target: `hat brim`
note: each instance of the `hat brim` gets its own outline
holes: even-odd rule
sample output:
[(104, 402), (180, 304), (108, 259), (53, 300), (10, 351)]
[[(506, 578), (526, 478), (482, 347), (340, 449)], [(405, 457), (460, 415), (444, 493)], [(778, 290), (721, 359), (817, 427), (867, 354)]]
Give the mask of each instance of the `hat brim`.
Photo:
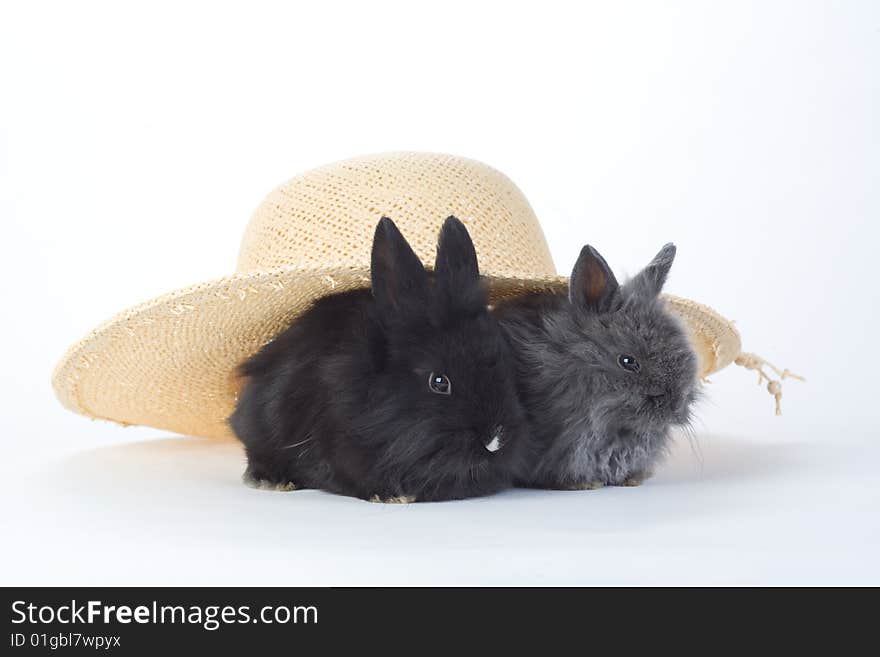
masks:
[[(336, 267), (316, 269), (289, 268), (268, 272), (235, 275), (178, 290), (129, 309), (105, 322), (68, 350), (54, 371), (51, 383), (60, 402), (75, 413), (128, 425), (142, 425), (187, 435), (215, 438), (232, 436), (227, 420), (234, 408), (240, 383), (236, 374), (238, 365), (278, 334), (316, 299), (329, 294), (370, 286), (369, 270)], [(667, 295), (671, 309), (682, 317), (691, 329), (694, 346), (701, 360), (701, 377), (718, 370), (730, 363), (740, 351), (739, 335), (731, 323), (706, 306)], [(566, 289), (567, 281), (564, 277), (486, 276), (491, 302), (533, 291)]]

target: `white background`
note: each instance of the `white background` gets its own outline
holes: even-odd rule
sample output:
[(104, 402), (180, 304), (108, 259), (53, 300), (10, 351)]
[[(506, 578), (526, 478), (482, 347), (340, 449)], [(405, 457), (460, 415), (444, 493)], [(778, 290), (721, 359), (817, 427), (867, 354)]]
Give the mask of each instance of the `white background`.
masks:
[[(880, 211), (880, 5), (870, 2), (582, 3), (328, 2), (227, 5), (6, 2), (0, 10), (0, 179), (3, 437), (0, 584), (729, 583), (880, 583), (877, 254)], [(808, 376), (807, 384), (787, 383), (782, 418), (751, 374), (733, 366), (712, 377), (693, 446), (682, 440), (668, 464), (643, 487), (578, 493), (514, 491), (486, 499), (430, 505), (382, 506), (310, 491), (285, 495), (249, 490), (239, 483), (243, 456), (235, 443), (215, 443), (89, 421), (64, 411), (51, 394), (49, 373), (66, 348), (104, 318), (152, 296), (232, 272), (242, 230), (252, 210), (275, 185), (310, 167), (351, 156), (389, 150), (433, 150), (477, 158), (505, 172), (523, 189), (541, 219), (559, 270), (566, 273), (584, 241), (598, 246), (619, 274), (635, 272), (668, 240), (680, 247), (668, 290), (711, 305), (738, 322), (746, 348)]]

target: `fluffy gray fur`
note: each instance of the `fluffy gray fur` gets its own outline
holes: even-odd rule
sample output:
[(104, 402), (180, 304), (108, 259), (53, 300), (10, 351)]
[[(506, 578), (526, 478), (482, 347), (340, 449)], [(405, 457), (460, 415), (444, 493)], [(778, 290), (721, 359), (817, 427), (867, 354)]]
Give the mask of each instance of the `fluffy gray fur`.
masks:
[[(621, 287), (598, 251), (586, 245), (572, 270), (568, 294), (538, 293), (505, 302), (494, 309), (515, 352), (518, 390), (529, 419), (536, 446), (531, 473), (521, 485), (565, 489), (635, 484), (648, 477), (667, 451), (672, 426), (690, 423), (692, 406), (697, 397), (697, 357), (690, 346), (684, 325), (668, 311), (660, 293), (675, 255), (675, 246), (667, 243), (647, 267)], [(638, 371), (627, 370), (619, 361), (626, 354), (638, 361)]]

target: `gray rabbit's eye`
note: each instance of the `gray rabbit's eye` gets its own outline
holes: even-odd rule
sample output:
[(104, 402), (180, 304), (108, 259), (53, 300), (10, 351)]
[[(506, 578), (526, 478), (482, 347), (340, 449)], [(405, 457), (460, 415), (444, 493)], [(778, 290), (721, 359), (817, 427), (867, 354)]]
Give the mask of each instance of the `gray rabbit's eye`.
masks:
[(439, 374), (431, 372), (428, 379), (428, 386), (430, 391), (438, 394), (447, 395), (451, 395), (451, 382), (447, 376), (443, 374)]
[(619, 366), (624, 369), (631, 372), (637, 372), (640, 370), (640, 366), (637, 360), (633, 356), (625, 354), (618, 355), (617, 361)]

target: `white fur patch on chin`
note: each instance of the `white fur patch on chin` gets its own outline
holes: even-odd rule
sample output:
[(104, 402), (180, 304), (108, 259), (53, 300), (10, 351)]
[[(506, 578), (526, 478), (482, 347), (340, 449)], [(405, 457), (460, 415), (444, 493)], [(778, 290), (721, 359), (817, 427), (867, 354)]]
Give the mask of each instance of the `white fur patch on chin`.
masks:
[(493, 453), (498, 451), (501, 447), (501, 443), (500, 438), (496, 435), (489, 443), (484, 446), (489, 452)]

